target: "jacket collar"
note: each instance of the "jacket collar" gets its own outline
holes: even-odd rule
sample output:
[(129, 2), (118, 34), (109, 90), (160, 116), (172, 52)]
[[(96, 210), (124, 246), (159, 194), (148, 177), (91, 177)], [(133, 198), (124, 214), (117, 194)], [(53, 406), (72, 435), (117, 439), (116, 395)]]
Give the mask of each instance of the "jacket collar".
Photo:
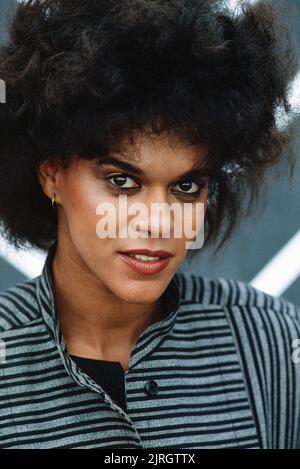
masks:
[[(41, 275), (37, 279), (37, 300), (45, 323), (49, 333), (54, 340), (66, 369), (83, 384), (81, 378), (78, 374), (77, 364), (69, 357), (64, 339), (61, 330), (60, 325), (55, 306), (53, 283), (52, 264), (57, 246), (57, 239), (51, 246), (48, 252)], [(135, 345), (131, 354), (129, 365), (129, 370), (143, 360), (156, 348), (173, 329), (176, 319), (181, 299), (180, 280), (179, 276), (176, 272), (162, 296), (163, 303), (167, 313), (162, 320), (151, 325), (142, 333)], [(86, 381), (86, 374), (83, 380)]]

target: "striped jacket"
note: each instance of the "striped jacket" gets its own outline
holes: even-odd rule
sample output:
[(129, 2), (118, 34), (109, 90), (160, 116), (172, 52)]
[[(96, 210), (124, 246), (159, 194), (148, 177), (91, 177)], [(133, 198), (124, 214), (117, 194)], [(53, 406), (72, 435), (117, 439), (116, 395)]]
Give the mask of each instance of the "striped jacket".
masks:
[(300, 448), (300, 365), (292, 357), (294, 340), (300, 338), (300, 309), (283, 298), (275, 298), (260, 291), (243, 282), (221, 278), (213, 279), (177, 271), (163, 294), (167, 315), (160, 321), (150, 326), (141, 334), (132, 351), (128, 369), (125, 373), (126, 412), (69, 357), (55, 310), (51, 266), (55, 245), (50, 248), (41, 275), (10, 288), (0, 294), (0, 340), (1, 350), (0, 371), (0, 448), (267, 448)]

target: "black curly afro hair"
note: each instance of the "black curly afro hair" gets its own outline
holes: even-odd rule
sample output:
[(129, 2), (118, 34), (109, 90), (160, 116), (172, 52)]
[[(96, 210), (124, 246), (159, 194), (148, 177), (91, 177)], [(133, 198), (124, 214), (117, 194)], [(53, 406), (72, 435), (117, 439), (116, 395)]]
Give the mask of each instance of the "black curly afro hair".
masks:
[[(208, 209), (205, 222), (206, 245), (220, 237), (219, 248), (232, 232), (242, 211), (242, 202), (249, 193), (248, 209), (257, 198), (267, 168), (285, 159), (294, 167), (293, 134), (291, 127), (279, 128), (275, 112), (280, 106), (287, 113), (292, 112), (288, 96), (289, 86), (296, 74), (295, 52), (288, 30), (281, 22), (281, 9), (270, 4), (251, 5), (248, 1), (240, 1), (240, 10), (232, 12), (223, 0), (28, 0), (20, 3), (8, 24), (8, 40), (0, 49), (0, 78), (6, 82), (6, 104), (0, 104), (0, 216), (3, 234), (16, 248), (26, 244), (46, 250), (57, 236), (57, 214), (38, 182), (37, 169), (40, 163), (47, 159), (59, 161), (67, 168), (71, 155), (88, 160), (107, 155), (126, 135), (133, 143), (138, 131), (156, 135), (162, 132), (175, 135), (185, 143), (208, 143), (210, 163), (218, 191)], [(235, 178), (225, 177), (221, 170), (225, 164), (235, 164), (243, 169)]]

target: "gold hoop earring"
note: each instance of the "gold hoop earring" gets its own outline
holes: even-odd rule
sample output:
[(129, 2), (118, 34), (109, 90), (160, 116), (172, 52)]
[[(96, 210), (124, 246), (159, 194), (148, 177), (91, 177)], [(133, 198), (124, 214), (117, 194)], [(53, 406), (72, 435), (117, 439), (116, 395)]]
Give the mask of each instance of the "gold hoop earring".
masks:
[(54, 208), (56, 204), (56, 199), (55, 201), (56, 196), (54, 193), (54, 197), (52, 199), (52, 208)]

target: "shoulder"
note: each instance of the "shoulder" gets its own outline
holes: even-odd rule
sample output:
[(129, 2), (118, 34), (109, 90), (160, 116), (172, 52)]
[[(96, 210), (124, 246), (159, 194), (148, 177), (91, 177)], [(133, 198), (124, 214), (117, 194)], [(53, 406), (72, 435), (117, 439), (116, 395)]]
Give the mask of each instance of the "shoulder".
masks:
[(36, 285), (38, 277), (21, 282), (16, 285), (11, 287), (0, 293), (0, 333), (11, 330), (13, 330), (28, 326), (39, 318), (39, 311), (36, 294)]
[(235, 279), (219, 277), (211, 278), (190, 273), (186, 273), (178, 272), (178, 280), (181, 290), (183, 301), (192, 301), (206, 305), (217, 306), (229, 308), (245, 308), (267, 310), (272, 310), (272, 312), (300, 321), (300, 306), (289, 301), (282, 296), (276, 297), (266, 293), (254, 287), (249, 283)]
[(246, 282), (225, 278), (211, 278), (190, 274), (183, 274), (178, 276), (182, 294), (183, 311), (187, 310), (183, 304), (192, 305), (193, 310), (200, 312), (204, 310), (209, 318), (209, 311), (219, 311), (231, 330), (231, 336), (235, 345), (237, 359), (241, 366), (242, 374), (256, 420), (259, 424), (265, 447), (282, 448), (289, 447), (294, 448), (300, 445), (300, 326), (300, 308), (283, 297), (275, 297), (259, 290)]
[(300, 307), (281, 296), (282, 297), (276, 297), (259, 290), (248, 283), (238, 280), (223, 277), (211, 278), (199, 275), (188, 273), (188, 274), (180, 272), (178, 276), (183, 304), (194, 304), (202, 308), (219, 308), (223, 310), (234, 332), (238, 336), (242, 336), (242, 340), (252, 340), (254, 337), (264, 343), (268, 341), (280, 339), (285, 341), (285, 346), (290, 351), (292, 341), (300, 338)]

